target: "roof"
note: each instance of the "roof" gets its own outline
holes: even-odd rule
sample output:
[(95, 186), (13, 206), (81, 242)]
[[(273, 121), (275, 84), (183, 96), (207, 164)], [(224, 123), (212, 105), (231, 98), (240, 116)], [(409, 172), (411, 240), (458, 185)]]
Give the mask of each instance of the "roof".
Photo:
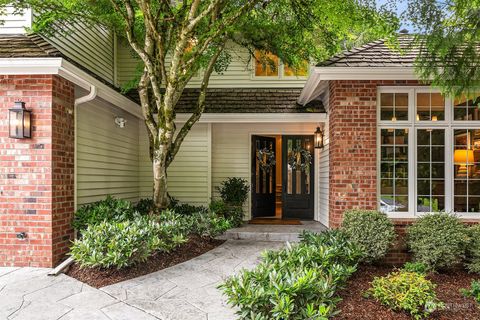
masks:
[(399, 51), (388, 47), (385, 40), (374, 41), (359, 47), (338, 54), (327, 60), (317, 64), (317, 67), (413, 67), (416, 58), (419, 52), (419, 48), (412, 46), (414, 40), (413, 36), (404, 35), (398, 37), (399, 47), (405, 50)]
[[(303, 88), (272, 89), (258, 88), (232, 88), (225, 89), (207, 89), (205, 113), (324, 113), (325, 109), (321, 101), (315, 100), (304, 106), (297, 103), (297, 100)], [(177, 113), (189, 113), (193, 112), (196, 105), (199, 93), (199, 89), (185, 89), (177, 105)]]
[(41, 37), (35, 34), (26, 35), (22, 34), (7, 34), (3, 35), (0, 35), (0, 58), (34, 58), (57, 57), (62, 57), (61, 53), (53, 46)]

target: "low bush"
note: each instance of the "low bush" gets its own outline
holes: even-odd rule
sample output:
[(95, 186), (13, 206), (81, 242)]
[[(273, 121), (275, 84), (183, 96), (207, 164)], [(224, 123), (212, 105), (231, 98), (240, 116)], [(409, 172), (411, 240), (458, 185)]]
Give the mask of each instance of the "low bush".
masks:
[(466, 265), (467, 269), (471, 272), (480, 273), (480, 225), (478, 224), (468, 228), (467, 232), (468, 236), (467, 253)]
[(363, 253), (362, 261), (371, 262), (378, 260), (384, 257), (395, 238), (395, 233), (394, 226), (390, 219), (383, 213), (376, 211), (354, 209), (345, 212), (342, 227), (346, 235), (352, 242), (356, 244)]
[(406, 272), (415, 272), (421, 274), (425, 274), (428, 272), (428, 268), (425, 264), (418, 262), (406, 262), (403, 267), (402, 270)]
[(196, 213), (204, 213), (208, 212), (208, 208), (204, 206), (197, 206), (184, 203), (177, 202), (172, 206), (170, 206), (170, 209), (175, 211), (176, 213), (187, 216), (192, 215)]
[(398, 311), (405, 311), (411, 315), (416, 319), (421, 319), (433, 312), (444, 307), (443, 303), (437, 299), (435, 291), (435, 284), (425, 278), (425, 276), (416, 272), (397, 271), (390, 274), (384, 277), (375, 277), (372, 282), (372, 286), (366, 293), (367, 296), (372, 297), (393, 310)]
[(477, 303), (480, 303), (480, 281), (474, 280), (471, 283), (471, 284), (470, 288), (466, 289), (461, 289), (461, 293), (466, 297), (469, 297), (474, 298)]
[(150, 213), (153, 211), (155, 211), (155, 205), (152, 198), (142, 198), (133, 206), (135, 211), (138, 211), (139, 213), (146, 214)]
[(77, 230), (81, 233), (85, 229), (90, 226), (106, 221), (115, 222), (130, 220), (139, 215), (135, 210), (131, 202), (121, 199), (117, 199), (111, 196), (107, 196), (106, 199), (93, 203), (85, 205), (76, 211), (72, 225)]
[(226, 204), (234, 206), (242, 206), (248, 198), (249, 184), (247, 180), (240, 178), (236, 177), (232, 177), (227, 179), (221, 183), (220, 187), (217, 187), (218, 192), (219, 191), (221, 198)]
[(222, 234), (227, 230), (233, 227), (232, 221), (222, 216), (216, 214), (212, 212), (199, 212), (191, 215), (189, 221), (189, 233), (197, 234), (202, 237), (208, 238), (214, 238)]
[(214, 200), (210, 202), (209, 208), (210, 212), (212, 212), (222, 216), (228, 219), (232, 222), (232, 227), (236, 227), (240, 226), (243, 222), (244, 212), (242, 206), (236, 206), (228, 205), (222, 200)]
[(74, 241), (70, 253), (73, 259), (83, 267), (97, 267), (106, 268), (115, 267), (119, 269), (144, 261), (152, 254), (157, 251), (169, 252), (177, 246), (186, 241), (186, 239), (179, 224), (175, 220), (178, 216), (171, 216), (167, 221), (166, 216), (161, 217), (138, 217), (134, 219), (120, 222), (112, 221), (103, 221), (97, 224), (93, 224), (87, 227), (82, 234), (82, 238)]
[(412, 253), (415, 261), (422, 263), (432, 270), (449, 268), (461, 262), (465, 255), (465, 248), (467, 241), (467, 236), (466, 229), (462, 222), (454, 215), (447, 213), (433, 213), (421, 217), (413, 224), (407, 228), (407, 245)]
[[(335, 304), (340, 300), (335, 294), (338, 289), (343, 286), (350, 275), (355, 272), (358, 254), (353, 244), (348, 242), (341, 234), (330, 233), (324, 236), (304, 233), (302, 243), (295, 245), (288, 245), (284, 249), (276, 251), (268, 251), (264, 253), (262, 262), (252, 271), (244, 270), (239, 274), (228, 279), (220, 286), (231, 305), (239, 307), (238, 313), (242, 319), (286, 319), (290, 320), (311, 319), (326, 319), (335, 314)], [(350, 248), (345, 253), (344, 248)]]

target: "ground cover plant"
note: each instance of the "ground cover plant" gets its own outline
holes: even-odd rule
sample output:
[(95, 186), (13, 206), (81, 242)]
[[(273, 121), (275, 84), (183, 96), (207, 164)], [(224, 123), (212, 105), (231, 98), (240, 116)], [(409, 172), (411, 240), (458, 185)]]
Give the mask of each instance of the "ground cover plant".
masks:
[(399, 270), (382, 277), (375, 277), (372, 282), (371, 287), (366, 293), (367, 296), (371, 296), (384, 305), (395, 311), (405, 311), (411, 315), (416, 319), (421, 319), (433, 312), (444, 307), (444, 305), (437, 297), (435, 291), (436, 285), (425, 278), (425, 275), (417, 272), (412, 272)]
[(226, 296), (230, 304), (239, 308), (239, 317), (245, 319), (325, 319), (335, 314), (335, 306), (339, 299), (336, 295), (337, 290), (341, 288), (350, 275), (355, 272), (361, 253), (353, 243), (347, 240), (344, 234), (340, 231), (328, 231), (322, 234), (303, 233), (301, 243), (292, 245), (280, 250), (265, 252), (261, 263), (251, 271), (245, 270), (225, 281), (220, 287)]

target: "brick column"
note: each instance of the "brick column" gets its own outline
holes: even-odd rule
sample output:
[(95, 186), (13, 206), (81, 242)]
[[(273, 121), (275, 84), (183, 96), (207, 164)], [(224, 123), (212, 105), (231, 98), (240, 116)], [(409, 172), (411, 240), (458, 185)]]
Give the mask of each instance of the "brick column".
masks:
[[(74, 119), (73, 115), (74, 85), (68, 81), (55, 75), (0, 75), (0, 266), (20, 266), (53, 267), (64, 257), (73, 236), (71, 225), (74, 208)], [(32, 139), (17, 140), (8, 138), (8, 109), (12, 107), (15, 101), (23, 101), (33, 114), (33, 122)], [(22, 232), (26, 233), (26, 239), (19, 239), (16, 235)]]
[(377, 85), (375, 81), (350, 81), (330, 81), (329, 124), (330, 143), (329, 148), (330, 164), (329, 187), (329, 219), (330, 227), (335, 228), (339, 227), (343, 219), (343, 212), (348, 209), (355, 208), (376, 209), (376, 186), (377, 182), (376, 167), (377, 152), (376, 147), (376, 105)]

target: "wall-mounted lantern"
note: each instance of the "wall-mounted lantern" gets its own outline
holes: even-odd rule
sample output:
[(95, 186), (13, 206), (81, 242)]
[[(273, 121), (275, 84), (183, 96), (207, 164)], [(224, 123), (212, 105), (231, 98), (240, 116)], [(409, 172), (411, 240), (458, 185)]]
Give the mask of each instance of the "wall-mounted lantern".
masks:
[(9, 110), (9, 137), (11, 138), (20, 139), (31, 138), (31, 127), (32, 123), (31, 119), (32, 111), (25, 109), (25, 102), (15, 102), (15, 107)]
[(315, 132), (314, 133), (314, 144), (315, 148), (320, 149), (322, 149), (324, 146), (324, 134), (320, 127), (317, 127)]
[(118, 117), (117, 115), (114, 120), (116, 125), (120, 128), (125, 128), (127, 121), (127, 120), (122, 117)]

